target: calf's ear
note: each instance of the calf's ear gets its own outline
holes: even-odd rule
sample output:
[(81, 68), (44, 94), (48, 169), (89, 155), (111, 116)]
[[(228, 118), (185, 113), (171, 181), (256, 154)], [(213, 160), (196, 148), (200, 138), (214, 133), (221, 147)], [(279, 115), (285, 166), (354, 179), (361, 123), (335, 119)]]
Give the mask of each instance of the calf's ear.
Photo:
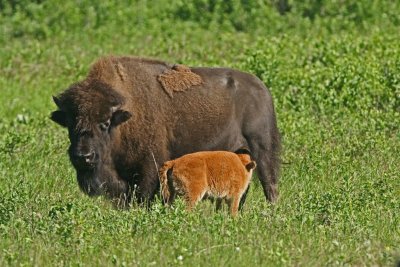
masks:
[(66, 115), (65, 112), (58, 110), (53, 112), (52, 111), (50, 119), (57, 123), (58, 124), (64, 127), (67, 127), (66, 119)]
[(111, 120), (111, 124), (112, 126), (116, 126), (126, 121), (132, 117), (132, 114), (129, 112), (124, 110), (118, 109), (120, 110), (116, 110), (112, 115)]
[(247, 170), (248, 171), (249, 171), (256, 168), (256, 164), (255, 161), (252, 161), (245, 166)]

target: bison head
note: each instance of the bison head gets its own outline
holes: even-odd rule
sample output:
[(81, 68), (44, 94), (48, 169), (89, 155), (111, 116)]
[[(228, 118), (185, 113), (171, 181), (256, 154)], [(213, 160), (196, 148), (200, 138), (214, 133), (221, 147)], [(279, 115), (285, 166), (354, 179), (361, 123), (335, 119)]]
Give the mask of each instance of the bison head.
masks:
[(105, 194), (114, 198), (128, 193), (128, 184), (119, 177), (115, 169), (113, 161), (113, 150), (118, 148), (120, 141), (120, 125), (126, 121), (131, 117), (131, 113), (121, 108), (124, 104), (124, 99), (121, 95), (106, 84), (101, 82), (92, 81), (79, 83), (72, 86), (61, 94), (53, 99), (59, 109), (51, 113), (51, 119), (55, 122), (64, 127), (68, 128), (70, 144), (68, 151), (70, 160), (77, 172), (77, 177), (80, 188), (86, 193), (91, 196)]

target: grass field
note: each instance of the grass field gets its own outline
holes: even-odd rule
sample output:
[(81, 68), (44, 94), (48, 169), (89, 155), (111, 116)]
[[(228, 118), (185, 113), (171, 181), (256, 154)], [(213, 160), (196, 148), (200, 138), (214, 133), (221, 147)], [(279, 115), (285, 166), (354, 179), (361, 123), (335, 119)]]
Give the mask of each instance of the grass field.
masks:
[[(95, 1), (67, 1), (63, 4), (55, 0), (19, 1), (0, 0), (0, 172), (0, 266), (278, 266), (365, 266), (393, 266), (400, 258), (400, 6), (399, 1), (366, 1), (289, 1), (290, 10), (280, 16), (274, 1), (225, 1), (197, 0), (191, 1), (141, 0), (116, 3)], [(243, 212), (235, 221), (226, 211), (217, 214), (208, 202), (202, 203), (193, 213), (187, 213), (179, 200), (173, 209), (166, 209), (157, 201), (151, 211), (135, 207), (129, 210), (115, 210), (106, 199), (89, 198), (79, 191), (74, 172), (66, 153), (68, 145), (67, 131), (49, 121), (49, 113), (55, 109), (51, 96), (62, 91), (70, 84), (84, 77), (91, 63), (99, 57), (107, 54), (149, 56), (177, 63), (200, 66), (226, 66), (257, 74), (272, 91), (283, 141), (282, 168), (279, 185), (280, 199), (274, 206), (266, 202), (257, 178), (253, 183)]]

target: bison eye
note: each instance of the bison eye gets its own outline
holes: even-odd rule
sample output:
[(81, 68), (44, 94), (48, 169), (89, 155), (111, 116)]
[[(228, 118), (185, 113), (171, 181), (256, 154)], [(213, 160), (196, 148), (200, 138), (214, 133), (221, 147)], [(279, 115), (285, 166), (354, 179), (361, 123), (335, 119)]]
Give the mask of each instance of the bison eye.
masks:
[(110, 125), (110, 120), (108, 120), (108, 121), (100, 123), (99, 126), (102, 131), (104, 131), (108, 130), (108, 129)]

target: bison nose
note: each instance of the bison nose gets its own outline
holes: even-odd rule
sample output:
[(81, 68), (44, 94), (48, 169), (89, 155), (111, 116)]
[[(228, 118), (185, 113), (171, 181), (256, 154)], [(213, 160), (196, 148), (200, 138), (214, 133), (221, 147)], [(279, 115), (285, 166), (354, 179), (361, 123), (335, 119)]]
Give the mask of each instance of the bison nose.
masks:
[(78, 159), (79, 158), (82, 162), (89, 163), (93, 163), (95, 158), (95, 154), (94, 152), (90, 152), (86, 154), (78, 154), (76, 155)]

